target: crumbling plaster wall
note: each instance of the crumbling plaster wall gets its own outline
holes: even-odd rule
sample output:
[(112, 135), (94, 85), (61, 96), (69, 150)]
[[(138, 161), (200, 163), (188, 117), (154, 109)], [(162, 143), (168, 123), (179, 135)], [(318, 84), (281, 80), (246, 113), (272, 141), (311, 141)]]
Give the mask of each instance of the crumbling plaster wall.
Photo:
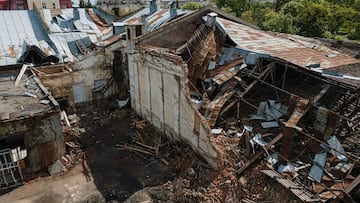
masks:
[(181, 57), (175, 55), (167, 56), (155, 52), (140, 52), (128, 53), (129, 72), (131, 103), (136, 112), (166, 134), (170, 138), (176, 140), (182, 140), (188, 143), (214, 167), (218, 166), (218, 152), (212, 143), (210, 129), (202, 115), (196, 110), (190, 98), (189, 93), (187, 74), (187, 65), (182, 61)]
[[(62, 72), (46, 74), (39, 75), (39, 77), (44, 86), (49, 89), (49, 90), (55, 98), (67, 98), (70, 106), (74, 106), (75, 102), (74, 98), (73, 85), (81, 85), (84, 89), (84, 93), (85, 101), (83, 102), (88, 102), (94, 99), (92, 92), (94, 85), (94, 80), (109, 79), (112, 77), (112, 62), (113, 56), (112, 52), (106, 51), (103, 48), (102, 50), (95, 52), (83, 57), (82, 59), (72, 64), (69, 64), (70, 69), (71, 67), (72, 72)], [(112, 85), (106, 93), (104, 97), (118, 94), (118, 89), (116, 83), (113, 83)], [(53, 67), (49, 66), (47, 67), (42, 67), (41, 70), (50, 69)]]
[(15, 136), (23, 135), (24, 139), (24, 144), (27, 151), (27, 156), (25, 160), (26, 164), (26, 171), (29, 172), (35, 171), (46, 168), (53, 163), (58, 159), (65, 154), (65, 146), (63, 134), (62, 129), (61, 120), (59, 112), (53, 112), (45, 115), (28, 118), (23, 118), (23, 119), (0, 123), (0, 140), (6, 139), (10, 137)]

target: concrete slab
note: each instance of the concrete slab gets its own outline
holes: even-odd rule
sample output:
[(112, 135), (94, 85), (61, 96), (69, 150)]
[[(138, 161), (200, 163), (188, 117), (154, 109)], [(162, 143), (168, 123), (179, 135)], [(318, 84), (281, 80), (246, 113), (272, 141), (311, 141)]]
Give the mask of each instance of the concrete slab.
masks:
[(80, 202), (105, 202), (105, 200), (101, 194), (97, 189), (96, 186), (92, 180), (88, 182), (82, 171), (83, 171), (81, 164), (77, 165), (77, 166), (66, 173), (61, 175), (50, 177), (42, 178), (26, 184), (4, 195), (0, 196), (0, 202), (25, 203), (34, 203), (49, 202), (56, 203), (69, 202), (73, 203)]

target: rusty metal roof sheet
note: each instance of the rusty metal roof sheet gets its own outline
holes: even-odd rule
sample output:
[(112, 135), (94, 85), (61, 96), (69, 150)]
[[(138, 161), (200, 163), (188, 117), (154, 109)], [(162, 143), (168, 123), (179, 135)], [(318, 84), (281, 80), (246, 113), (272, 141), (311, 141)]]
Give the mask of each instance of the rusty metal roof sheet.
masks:
[(335, 51), (321, 49), (316, 46), (312, 47), (308, 47), (304, 44), (276, 34), (252, 28), (251, 27), (234, 22), (218, 17), (217, 19), (218, 25), (235, 43), (243, 49), (259, 53), (270, 54), (271, 56), (280, 58), (300, 66), (304, 67), (310, 64), (320, 64), (320, 68), (324, 69), (348, 64), (359, 63), (360, 60), (344, 54), (336, 53), (336, 55), (331, 55)]
[(56, 54), (52, 47), (48, 43), (50, 40), (40, 20), (35, 11), (29, 10), (2, 10), (0, 13), (0, 22), (1, 26), (0, 33), (0, 66), (13, 65), (19, 63), (19, 58), (25, 53), (27, 45), (35, 46), (44, 52), (44, 54), (48, 56)]

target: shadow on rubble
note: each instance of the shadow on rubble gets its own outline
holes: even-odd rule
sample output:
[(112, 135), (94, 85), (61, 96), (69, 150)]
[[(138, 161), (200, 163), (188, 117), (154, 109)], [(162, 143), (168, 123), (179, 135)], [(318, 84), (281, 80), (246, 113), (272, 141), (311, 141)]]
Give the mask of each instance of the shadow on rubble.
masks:
[(150, 157), (140, 156), (134, 153), (125, 150), (121, 151), (117, 149), (117, 144), (126, 143), (130, 142), (134, 132), (131, 126), (132, 118), (130, 109), (126, 109), (120, 110), (111, 111), (107, 110), (103, 112), (89, 111), (83, 113), (79, 113), (83, 127), (87, 128), (86, 132), (82, 134), (79, 140), (85, 152), (83, 159), (87, 161), (82, 161), (84, 175), (90, 180), (93, 180), (99, 190), (107, 201), (113, 200), (122, 202), (135, 192), (145, 187), (157, 185), (161, 184), (171, 179), (174, 175), (168, 167), (158, 159)]

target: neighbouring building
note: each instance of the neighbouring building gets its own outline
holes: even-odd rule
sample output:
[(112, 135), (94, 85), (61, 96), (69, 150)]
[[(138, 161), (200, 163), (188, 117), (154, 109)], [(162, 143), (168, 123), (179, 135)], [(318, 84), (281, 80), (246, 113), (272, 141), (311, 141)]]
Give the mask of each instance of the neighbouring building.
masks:
[(118, 93), (118, 85), (116, 79), (112, 75), (114, 70), (113, 63), (114, 54), (113, 53), (114, 47), (121, 45), (120, 36), (113, 34), (112, 19), (100, 10), (91, 8), (85, 9), (76, 7), (71, 9), (61, 9), (59, 13), (55, 14), (49, 9), (40, 9), (39, 14), (45, 25), (46, 29), (50, 31), (49, 37), (54, 44), (58, 53), (58, 57), (61, 62), (55, 66), (53, 65), (45, 65), (38, 68), (41, 72), (39, 75), (43, 83), (52, 93), (55, 98), (64, 106), (71, 107), (115, 95)]
[(27, 10), (28, 8), (27, 1), (25, 0), (0, 0), (0, 10)]
[[(68, 107), (71, 111), (75, 110), (74, 105), (92, 101), (100, 98), (104, 98), (117, 94), (118, 90), (116, 81), (112, 76), (113, 51), (119, 41), (120, 37), (112, 33), (112, 19), (101, 11), (94, 9), (70, 8), (72, 9), (60, 9), (54, 13), (52, 9), (41, 9), (22, 11), (0, 11), (0, 22), (4, 25), (3, 29), (8, 31), (0, 33), (2, 39), (0, 43), (2, 55), (0, 59), (0, 67), (7, 66), (20, 66), (24, 63), (32, 63), (40, 71), (36, 72), (41, 79), (43, 84), (51, 91), (53, 96), (59, 101), (62, 106)], [(62, 14), (61, 18), (58, 14)]]
[[(138, 35), (146, 24), (142, 23), (124, 26), (126, 31), (131, 104), (136, 112), (166, 134), (170, 138), (186, 142), (214, 167), (226, 170), (227, 166), (224, 157), (227, 144), (233, 144), (217, 138), (218, 133), (236, 139), (241, 138), (243, 162), (238, 170), (228, 173), (241, 174), (252, 164), (265, 157), (265, 168), (257, 173), (275, 180), (288, 189), (302, 201), (324, 201), (337, 198), (349, 198), (349, 194), (360, 182), (358, 159), (360, 155), (358, 148), (360, 137), (359, 133), (360, 113), (359, 76), (360, 63), (359, 59), (331, 48), (316, 40), (303, 37), (263, 31), (239, 19), (212, 7), (205, 7), (143, 35)], [(341, 191), (333, 192), (340, 187)]]
[(27, 0), (27, 3), (30, 10), (34, 9), (34, 5), (38, 8), (56, 9), (60, 9), (60, 2), (62, 1), (56, 0)]
[(0, 71), (0, 84), (1, 88), (0, 97), (0, 184), (0, 191), (20, 184), (22, 183), (22, 174), (24, 173), (37, 171), (41, 169), (46, 169), (62, 156), (65, 154), (65, 145), (63, 136), (59, 105), (40, 81), (32, 72), (31, 65), (24, 65), (21, 69), (12, 67), (4, 68), (2, 67)]
[(68, 8), (72, 8), (72, 1), (70, 0), (60, 0), (60, 8), (63, 9)]
[(9, 1), (7, 0), (0, 0), (0, 10), (7, 10), (9, 7)]

